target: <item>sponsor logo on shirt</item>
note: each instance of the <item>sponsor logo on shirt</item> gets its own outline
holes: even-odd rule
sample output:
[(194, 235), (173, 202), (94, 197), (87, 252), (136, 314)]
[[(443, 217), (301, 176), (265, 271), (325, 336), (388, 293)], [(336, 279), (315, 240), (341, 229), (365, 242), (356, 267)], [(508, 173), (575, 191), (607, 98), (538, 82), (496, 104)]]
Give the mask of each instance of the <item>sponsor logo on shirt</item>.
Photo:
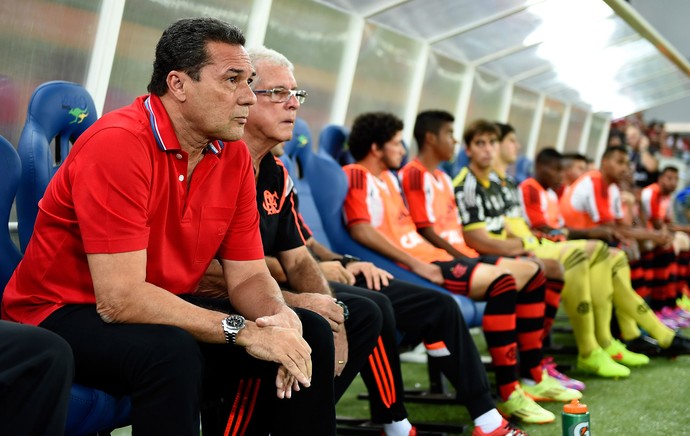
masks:
[(408, 233), (404, 235), (400, 238), (400, 243), (403, 248), (407, 249), (411, 249), (423, 242), (423, 240), (419, 234), (415, 230)]

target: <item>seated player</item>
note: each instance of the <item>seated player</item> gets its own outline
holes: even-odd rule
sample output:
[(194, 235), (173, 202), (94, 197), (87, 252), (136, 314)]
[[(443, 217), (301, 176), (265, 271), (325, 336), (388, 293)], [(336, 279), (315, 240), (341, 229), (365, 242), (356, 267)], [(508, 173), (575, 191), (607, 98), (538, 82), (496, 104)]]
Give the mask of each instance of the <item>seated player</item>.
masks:
[[(404, 202), (397, 179), (389, 170), (398, 168), (406, 151), (401, 141), (403, 124), (401, 120), (389, 113), (365, 113), (356, 118), (349, 137), (349, 148), (357, 163), (344, 167), (350, 185), (344, 204), (344, 213), (348, 229), (355, 240), (403, 265), (426, 279), (443, 286), (450, 291), (488, 302), (482, 324), (493, 363), (500, 395), (504, 401), (498, 408), (502, 413), (529, 422), (544, 423), (554, 421), (554, 414), (542, 408), (526, 395), (517, 380), (517, 348), (520, 352), (520, 363), (523, 370), (536, 384), (532, 389), (555, 400), (564, 401), (582, 396), (579, 392), (561, 387), (555, 380), (543, 375), (541, 364), (544, 308), (544, 275), (535, 263), (522, 261), (520, 269), (507, 270), (502, 259), (488, 256), (480, 259), (464, 257), (455, 259), (444, 250), (435, 247), (420, 236)], [(505, 262), (517, 262), (509, 259)]]
[(469, 125), (463, 134), (471, 164), (454, 179), (457, 202), (462, 215), (466, 242), (480, 252), (486, 252), (510, 254), (512, 250), (523, 247), (538, 257), (557, 260), (563, 264), (565, 277), (563, 293), (565, 309), (571, 319), (578, 349), (577, 365), (580, 370), (604, 377), (627, 377), (631, 370), (616, 362), (597, 342), (594, 335), (594, 311), (601, 309), (601, 319), (606, 319), (607, 326), (611, 315), (610, 296), (603, 293), (592, 295), (590, 285), (593, 276), (605, 267), (606, 245), (597, 241), (574, 243), (551, 243), (545, 240), (540, 241), (529, 230), (522, 219), (515, 185), (509, 179), (500, 177), (493, 169), (497, 168), (503, 174), (508, 161), (517, 155), (517, 142), (513, 135), (502, 135), (512, 144), (503, 144), (499, 141), (502, 131), (496, 124), (485, 120), (477, 120)]
[[(559, 201), (560, 211), (568, 228), (577, 231), (594, 230), (604, 226), (603, 231), (610, 230), (614, 241), (629, 239), (644, 241), (649, 240), (661, 246), (668, 245), (673, 241), (670, 235), (662, 232), (626, 226), (621, 222), (623, 215), (620, 191), (616, 184), (627, 176), (629, 169), (627, 151), (621, 147), (609, 147), (603, 154), (600, 170), (592, 170), (582, 175), (566, 189)], [(630, 349), (636, 348), (635, 342), (643, 341), (638, 325), (656, 340), (664, 353), (673, 355), (690, 353), (690, 340), (676, 333), (659, 322), (647, 304), (641, 299), (637, 298), (631, 293), (630, 264), (619, 260), (616, 267), (612, 272), (615, 305), (623, 339), (627, 341)], [(621, 313), (628, 316), (620, 317)]]
[[(578, 239), (583, 238), (613, 241), (615, 237), (615, 233), (611, 227), (596, 227), (589, 229), (573, 229), (565, 227), (564, 222), (559, 210), (558, 199), (554, 189), (561, 184), (562, 177), (561, 154), (552, 148), (545, 148), (537, 156), (535, 170), (535, 177), (527, 180), (520, 185), (520, 197), (526, 216), (526, 220), (532, 229), (548, 238), (554, 235), (565, 235), (571, 239)], [(622, 319), (626, 337), (634, 337), (633, 348), (637, 349), (646, 345), (648, 355), (659, 351), (655, 343), (649, 344), (647, 338), (640, 336), (639, 328), (630, 326), (637, 324), (627, 321), (638, 316), (627, 313), (636, 306), (622, 305), (619, 309), (617, 304), (626, 303), (641, 303), (640, 298), (635, 294), (629, 279), (615, 280), (613, 270), (625, 276), (630, 276), (630, 269), (627, 258), (621, 250), (611, 247), (609, 251), (609, 258), (614, 260), (615, 268), (611, 270), (610, 276), (602, 276), (598, 282), (597, 289), (612, 287), (614, 304), (617, 308), (618, 319)], [(597, 329), (597, 340), (600, 344), (610, 342), (610, 329)]]
[[(432, 110), (420, 113), (417, 117), (414, 129), (414, 135), (418, 145), (419, 155), (401, 170), (402, 187), (407, 200), (411, 215), (420, 234), (436, 247), (443, 249), (455, 257), (479, 257), (478, 253), (466, 245), (463, 238), (461, 221), (455, 200), (451, 178), (439, 169), (440, 165), (449, 160), (455, 152), (456, 141), (453, 134), (454, 117), (449, 112)], [(556, 365), (550, 357), (541, 362), (550, 376), (556, 378), (566, 387), (580, 390), (584, 390), (584, 383), (566, 377), (556, 370)], [(544, 337), (546, 336), (555, 315), (557, 307), (557, 298), (554, 308), (551, 303), (554, 280), (546, 280), (546, 303)], [(552, 261), (546, 271), (547, 278), (556, 275), (561, 282), (554, 285), (558, 290), (562, 286), (562, 270), (557, 261)]]
[(647, 220), (647, 227), (659, 230), (667, 230), (673, 233), (673, 247), (676, 258), (676, 287), (667, 287), (668, 291), (661, 298), (651, 299), (650, 305), (660, 319), (672, 321), (681, 327), (688, 327), (690, 320), (690, 314), (678, 306), (677, 302), (687, 291), (690, 269), (688, 265), (690, 261), (690, 239), (688, 235), (690, 231), (690, 226), (677, 224), (673, 218), (670, 208), (671, 196), (678, 186), (678, 168), (669, 165), (661, 171), (657, 182), (650, 184), (641, 190), (641, 212)]

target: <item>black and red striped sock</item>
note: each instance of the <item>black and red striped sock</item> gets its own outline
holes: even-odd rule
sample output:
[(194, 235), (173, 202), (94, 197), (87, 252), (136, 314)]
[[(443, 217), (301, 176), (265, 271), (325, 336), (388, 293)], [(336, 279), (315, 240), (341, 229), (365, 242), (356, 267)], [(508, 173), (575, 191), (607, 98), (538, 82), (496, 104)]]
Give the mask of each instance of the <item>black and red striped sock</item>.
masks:
[(679, 252), (677, 259), (678, 263), (678, 276), (679, 282), (678, 297), (682, 297), (683, 294), (687, 293), (690, 283), (690, 250), (684, 250)]
[(506, 401), (518, 385), (517, 374), (516, 314), (515, 316), (517, 292), (515, 280), (511, 274), (501, 274), (488, 286), (485, 298), (487, 303), (482, 321), (483, 329), (489, 352), (491, 356), (499, 394)]
[(561, 295), (564, 285), (564, 281), (559, 279), (551, 279), (547, 278), (546, 281), (545, 306), (544, 321), (544, 329), (542, 339), (543, 339), (549, 335), (555, 319), (560, 302)]
[(636, 293), (641, 297), (645, 299), (651, 294), (645, 277), (646, 269), (641, 265), (651, 262), (652, 256), (648, 253), (643, 253), (641, 259), (634, 260), (630, 260), (629, 264), (631, 275), (631, 284)]
[(675, 258), (675, 254), (672, 247), (666, 248), (658, 248), (653, 250), (654, 258), (650, 268), (652, 268), (651, 279), (649, 283), (650, 293), (649, 305), (654, 311), (658, 311), (665, 307), (668, 300), (675, 296), (676, 292), (676, 284), (674, 278)]
[(545, 298), (546, 279), (542, 271), (538, 270), (517, 294), (516, 307), (516, 325), (518, 345), (520, 356), (521, 374), (540, 382), (542, 374), (541, 361), (543, 356), (542, 349), (542, 340), (544, 328)]

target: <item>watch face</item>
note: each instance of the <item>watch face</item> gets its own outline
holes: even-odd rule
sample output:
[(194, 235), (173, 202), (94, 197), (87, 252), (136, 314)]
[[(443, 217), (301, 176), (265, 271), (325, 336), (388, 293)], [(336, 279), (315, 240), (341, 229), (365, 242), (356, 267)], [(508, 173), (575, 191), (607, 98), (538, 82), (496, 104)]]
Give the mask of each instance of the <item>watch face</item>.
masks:
[(241, 316), (237, 315), (232, 315), (225, 319), (227, 324), (230, 328), (238, 329), (244, 327), (245, 323), (245, 319)]

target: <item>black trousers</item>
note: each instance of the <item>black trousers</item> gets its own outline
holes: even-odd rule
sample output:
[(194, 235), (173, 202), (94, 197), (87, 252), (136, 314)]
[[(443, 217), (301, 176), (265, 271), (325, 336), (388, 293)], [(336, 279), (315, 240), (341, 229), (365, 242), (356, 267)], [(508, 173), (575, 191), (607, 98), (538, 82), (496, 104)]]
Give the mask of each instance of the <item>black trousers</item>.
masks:
[[(471, 417), (475, 418), (495, 407), (486, 373), (476, 347), (456, 302), (451, 295), (398, 280), (393, 280), (379, 292), (366, 289), (366, 281), (360, 276), (355, 287), (339, 284), (330, 284), (338, 291), (346, 291), (370, 298), (379, 306), (383, 315), (383, 326), (381, 332), (381, 349), (376, 351), (387, 356), (388, 366), (381, 356), (370, 359), (370, 364), (363, 369), (362, 376), (369, 392), (372, 420), (383, 423), (400, 420), (407, 417), (404, 402), (404, 389), (398, 353), (398, 331), (404, 335), (401, 341), (412, 346), (424, 341), (427, 347), (429, 356), (456, 389), (458, 399), (465, 404)], [(391, 372), (392, 385), (383, 382), (386, 370)]]
[(74, 369), (72, 353), (68, 344), (60, 337), (44, 329), (0, 320), (0, 435), (16, 435), (39, 436), (60, 435), (64, 433)]
[(342, 373), (334, 379), (335, 403), (340, 399), (358, 373), (367, 365), (368, 359), (380, 334), (382, 326), (382, 314), (379, 306), (369, 298), (359, 295), (357, 288), (354, 293), (349, 291), (339, 291), (334, 289), (336, 297), (348, 306), (349, 317), (345, 324), (348, 342), (348, 360)]
[[(130, 395), (132, 400), (132, 427), (135, 435), (199, 435), (199, 414), (201, 409), (204, 436), (220, 435), (228, 428), (240, 434), (309, 435), (335, 435), (335, 402), (323, 400), (333, 397), (333, 341), (329, 326), (323, 318), (307, 310), (295, 310), (302, 322), (305, 339), (312, 349), (313, 372), (311, 386), (293, 394), (290, 400), (278, 400), (275, 385), (277, 364), (251, 358), (244, 349), (223, 344), (207, 344), (198, 342), (187, 332), (174, 326), (141, 324), (110, 324), (103, 322), (92, 305), (71, 305), (58, 310), (46, 319), (41, 325), (64, 337), (72, 348), (76, 364), (75, 381), (110, 393), (116, 396)], [(229, 312), (233, 311), (226, 301), (205, 299), (191, 302), (209, 307), (222, 307)]]

